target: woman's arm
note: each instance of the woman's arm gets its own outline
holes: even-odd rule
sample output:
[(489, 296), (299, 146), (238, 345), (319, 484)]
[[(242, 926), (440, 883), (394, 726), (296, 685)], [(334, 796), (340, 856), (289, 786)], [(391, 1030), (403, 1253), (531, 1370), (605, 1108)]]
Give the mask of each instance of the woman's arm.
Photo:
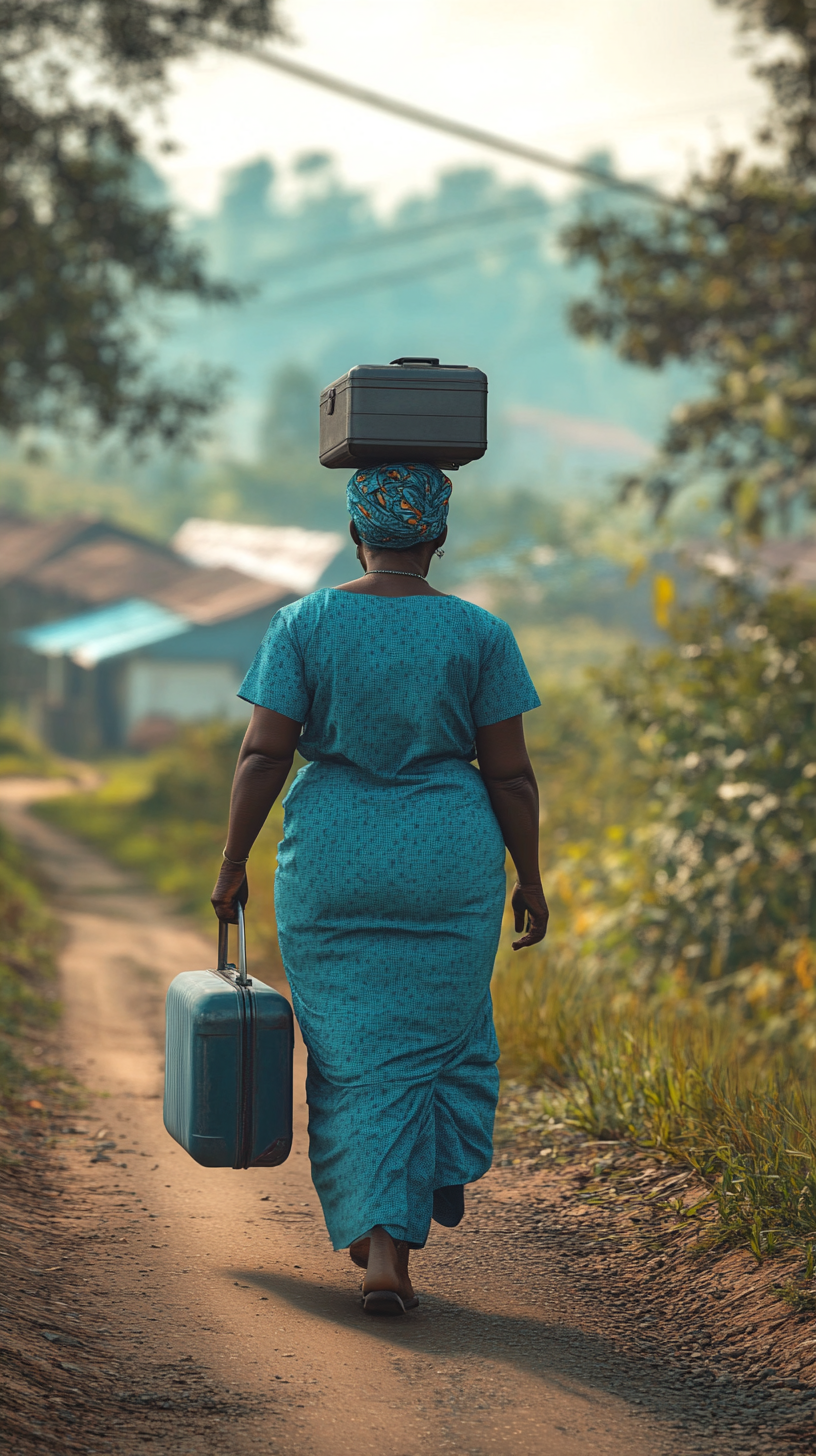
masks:
[(527, 919), (527, 933), (512, 945), (515, 950), (540, 942), (546, 934), (549, 912), (541, 883), (538, 856), (539, 828), (539, 802), (538, 787), (525, 744), (522, 717), (518, 715), (499, 723), (476, 730), (476, 747), (479, 767), (506, 845), (515, 865), (518, 878), (512, 897), (516, 932), (524, 931)]
[(302, 725), (293, 719), (256, 705), (239, 754), (232, 787), (228, 830), (225, 854), (233, 864), (224, 861), (211, 898), (217, 917), (233, 924), (237, 919), (237, 903), (246, 904), (248, 889), (244, 864), (274, 802), (282, 788), (292, 764)]

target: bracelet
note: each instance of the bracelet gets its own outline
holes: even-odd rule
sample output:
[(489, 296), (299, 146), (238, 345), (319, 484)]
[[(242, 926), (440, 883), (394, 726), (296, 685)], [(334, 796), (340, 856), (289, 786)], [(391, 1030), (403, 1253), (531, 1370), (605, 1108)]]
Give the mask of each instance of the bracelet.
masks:
[(248, 861), (248, 856), (241, 860), (234, 860), (227, 856), (225, 848), (222, 852), (222, 860), (229, 865), (237, 867), (242, 867), (246, 865)]

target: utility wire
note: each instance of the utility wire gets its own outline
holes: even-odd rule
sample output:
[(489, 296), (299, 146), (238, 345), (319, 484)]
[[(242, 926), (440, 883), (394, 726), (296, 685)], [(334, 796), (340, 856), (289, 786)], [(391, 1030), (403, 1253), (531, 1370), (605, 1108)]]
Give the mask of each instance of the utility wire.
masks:
[(355, 84), (282, 56), (226, 38), (218, 40), (219, 47), (349, 99), (410, 121), (430, 129), (442, 132), (568, 175), (576, 176), (600, 186), (636, 195), (648, 201), (688, 211), (693, 210), (686, 202), (663, 193), (652, 185), (618, 177), (601, 169), (579, 163), (568, 162), (545, 151), (439, 114)]
[(467, 213), (453, 214), (449, 217), (402, 227), (385, 229), (379, 233), (368, 233), (361, 236), (344, 239), (330, 246), (287, 254), (279, 258), (271, 257), (266, 261), (269, 267), (274, 267), (276, 276), (303, 267), (332, 261), (339, 256), (374, 250), (381, 247), (398, 246), (442, 232), (492, 224), (519, 217), (540, 216), (544, 222), (550, 207), (544, 199)]
[(458, 252), (431, 261), (420, 267), (401, 269), (335, 283), (299, 293), (265, 301), (275, 311), (307, 306), (314, 303), (331, 301), (342, 302), (348, 296), (381, 287), (395, 286), (414, 281), (422, 280), (430, 274), (459, 269), (468, 259), (485, 252), (500, 251), (505, 252), (516, 251), (535, 246), (540, 240), (538, 235), (532, 234), (496, 245), (492, 248), (482, 245), (476, 253)]

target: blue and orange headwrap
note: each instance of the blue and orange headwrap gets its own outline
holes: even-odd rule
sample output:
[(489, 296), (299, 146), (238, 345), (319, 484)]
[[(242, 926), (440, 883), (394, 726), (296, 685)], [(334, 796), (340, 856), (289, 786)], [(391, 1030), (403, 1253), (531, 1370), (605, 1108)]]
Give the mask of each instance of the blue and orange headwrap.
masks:
[(438, 537), (445, 527), (452, 482), (434, 465), (419, 463), (402, 463), (357, 470), (350, 480), (347, 489), (347, 508), (361, 538), (366, 543), (392, 549), (404, 548)]

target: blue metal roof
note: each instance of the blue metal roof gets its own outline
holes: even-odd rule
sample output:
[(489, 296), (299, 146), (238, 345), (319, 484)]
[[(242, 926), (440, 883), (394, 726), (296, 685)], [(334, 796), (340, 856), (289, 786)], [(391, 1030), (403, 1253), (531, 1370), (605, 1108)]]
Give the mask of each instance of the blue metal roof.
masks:
[(49, 657), (66, 656), (85, 668), (92, 668), (100, 662), (182, 634), (191, 630), (191, 623), (178, 614), (149, 601), (134, 598), (68, 619), (46, 623), (17, 632), (14, 637), (36, 652)]

